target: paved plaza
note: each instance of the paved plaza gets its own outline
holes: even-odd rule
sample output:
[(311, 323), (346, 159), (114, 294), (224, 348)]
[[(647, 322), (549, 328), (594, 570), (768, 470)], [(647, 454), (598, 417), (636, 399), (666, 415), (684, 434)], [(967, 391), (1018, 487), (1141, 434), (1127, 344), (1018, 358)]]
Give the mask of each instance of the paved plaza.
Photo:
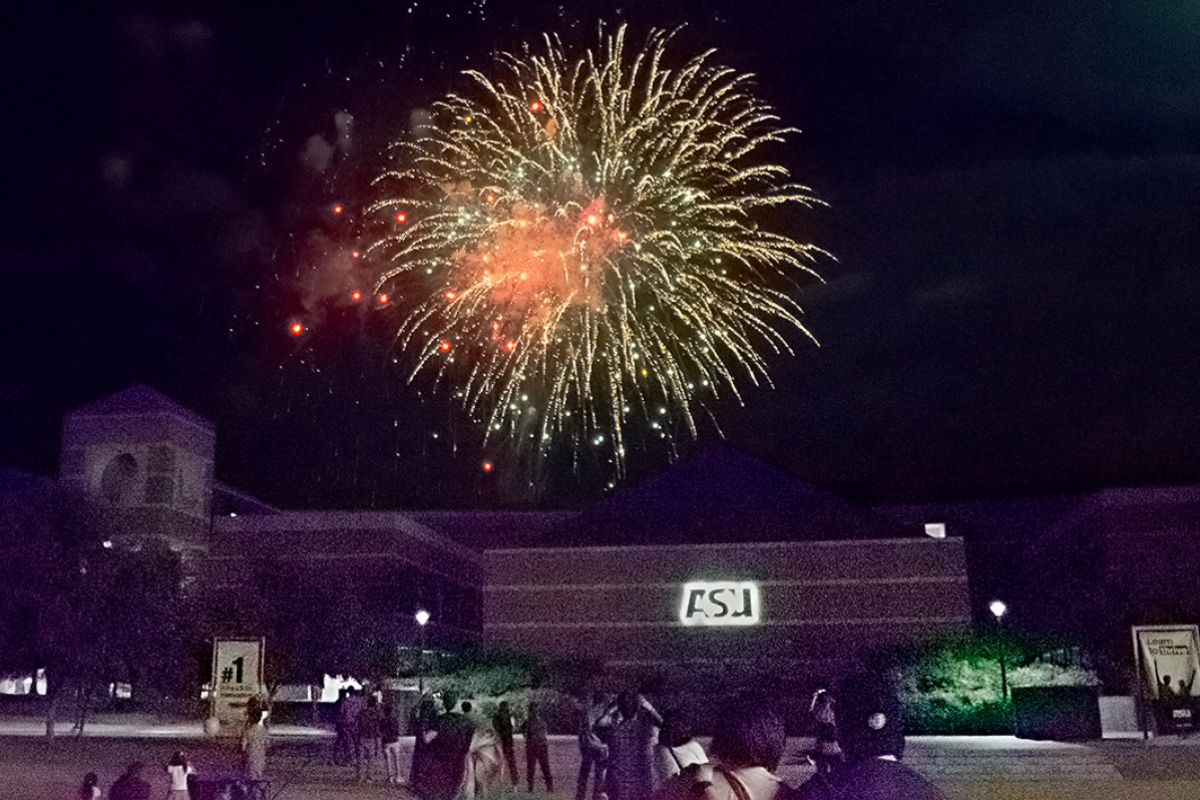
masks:
[[(1145, 742), (1134, 738), (1079, 744), (1020, 741), (1011, 737), (912, 737), (906, 759), (957, 800), (1081, 800), (1085, 798), (1193, 800), (1200, 797), (1200, 739), (1163, 738)], [(107, 788), (129, 761), (143, 761), (156, 798), (166, 795), (165, 763), (175, 749), (185, 749), (202, 775), (212, 777), (237, 773), (239, 756), (233, 743), (205, 739), (199, 725), (128, 718), (102, 720), (89, 724), (86, 737), (74, 737), (64, 723), (56, 740), (48, 742), (37, 720), (0, 720), (0, 800), (54, 800), (71, 797), (84, 772), (96, 771)], [(344, 798), (411, 800), (411, 795), (402, 787), (355, 782), (352, 768), (330, 763), (332, 738), (327, 730), (282, 725), (275, 728), (271, 758), (272, 797), (281, 800), (337, 800)], [(551, 759), (556, 786), (552, 797), (571, 800), (579, 757), (573, 736), (552, 737)], [(787, 781), (798, 784), (810, 771), (802, 755), (809, 742), (793, 738), (780, 771)], [(512, 800), (546, 799), (540, 783), (535, 796), (518, 789), (503, 793)], [(411, 740), (407, 740), (403, 764), (408, 765)], [(518, 739), (518, 760), (524, 762), (521, 744)]]

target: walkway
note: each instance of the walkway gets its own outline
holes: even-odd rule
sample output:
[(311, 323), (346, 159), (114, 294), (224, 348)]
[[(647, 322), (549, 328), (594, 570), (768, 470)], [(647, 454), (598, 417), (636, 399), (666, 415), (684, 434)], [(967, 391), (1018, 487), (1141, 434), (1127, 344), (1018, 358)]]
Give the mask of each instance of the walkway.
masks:
[[(1078, 800), (1085, 798), (1196, 800), (1200, 795), (1200, 739), (1129, 739), (1080, 744), (1023, 741), (1010, 737), (911, 737), (906, 760), (957, 800)], [(54, 742), (46, 742), (39, 719), (0, 719), (0, 780), (4, 800), (44, 800), (49, 797), (69, 797), (84, 771), (97, 771), (106, 787), (131, 760), (145, 761), (156, 797), (166, 793), (164, 764), (174, 749), (186, 749), (203, 775), (233, 774), (238, 768), (239, 755), (232, 742), (206, 740), (199, 724), (128, 718), (102, 718), (88, 725), (85, 737), (71, 736), (68, 725), (59, 725), (60, 735)], [(282, 725), (275, 727), (269, 772), (275, 780), (274, 797), (280, 800), (385, 800), (411, 800), (404, 788), (354, 782), (352, 768), (329, 763), (332, 739), (328, 731), (300, 726)], [(556, 782), (554, 798), (571, 798), (579, 754), (573, 737), (552, 737), (551, 759)], [(811, 772), (802, 755), (809, 742), (791, 739), (780, 773), (792, 784), (805, 780)], [(509, 795), (514, 800), (530, 800), (530, 795), (520, 792)]]

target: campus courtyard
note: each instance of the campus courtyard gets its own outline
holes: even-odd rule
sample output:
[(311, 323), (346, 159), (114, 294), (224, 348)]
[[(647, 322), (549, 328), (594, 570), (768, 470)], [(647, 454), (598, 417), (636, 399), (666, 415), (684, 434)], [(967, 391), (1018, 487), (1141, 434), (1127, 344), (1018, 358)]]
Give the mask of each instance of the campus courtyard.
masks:
[[(1024, 741), (1009, 737), (911, 737), (906, 759), (956, 800), (1080, 800), (1096, 798), (1119, 800), (1193, 800), (1200, 797), (1200, 739), (1159, 738), (1146, 741), (1130, 738), (1078, 744)], [(55, 740), (47, 742), (37, 721), (28, 719), (0, 721), (0, 800), (54, 800), (72, 797), (84, 773), (96, 771), (105, 790), (132, 760), (144, 762), (154, 798), (166, 796), (165, 762), (177, 748), (185, 750), (203, 778), (237, 774), (239, 758), (234, 742), (204, 739), (199, 725), (134, 718), (109, 719), (89, 724), (86, 736), (74, 737), (63, 723)], [(324, 730), (281, 725), (275, 732), (268, 771), (272, 779), (271, 797), (280, 800), (335, 800), (347, 798), (410, 800), (406, 789), (379, 783), (356, 783), (352, 767), (331, 764), (332, 737)], [(533, 796), (521, 789), (507, 789), (496, 794), (516, 800), (572, 799), (579, 755), (573, 736), (552, 737), (551, 756), (555, 792), (549, 796), (540, 784)], [(802, 755), (810, 741), (791, 738), (780, 774), (791, 784), (802, 782), (811, 772)], [(407, 739), (403, 763), (408, 764), (412, 739)], [(523, 762), (522, 743), (517, 739), (518, 760)]]

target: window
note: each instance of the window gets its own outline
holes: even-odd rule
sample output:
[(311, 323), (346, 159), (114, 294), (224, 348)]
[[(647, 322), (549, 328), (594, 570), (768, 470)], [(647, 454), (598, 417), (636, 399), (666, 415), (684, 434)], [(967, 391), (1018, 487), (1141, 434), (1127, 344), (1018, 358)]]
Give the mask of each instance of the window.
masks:
[(145, 503), (155, 505), (171, 505), (175, 499), (176, 452), (170, 445), (155, 445), (150, 447), (147, 460), (147, 477), (145, 489)]
[(145, 488), (145, 500), (146, 504), (161, 505), (170, 504), (173, 498), (173, 482), (171, 476), (155, 475), (147, 476)]
[(100, 492), (103, 497), (110, 502), (116, 504), (127, 502), (132, 491), (137, 477), (138, 469), (138, 463), (134, 456), (128, 453), (121, 453), (110, 460), (103, 470), (100, 481)]

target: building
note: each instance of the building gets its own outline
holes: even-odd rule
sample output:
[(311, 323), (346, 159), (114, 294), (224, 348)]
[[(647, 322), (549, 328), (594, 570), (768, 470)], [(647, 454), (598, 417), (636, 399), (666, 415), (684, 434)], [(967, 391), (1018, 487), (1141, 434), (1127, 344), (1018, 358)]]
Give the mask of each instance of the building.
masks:
[(901, 527), (893, 515), (855, 506), (728, 447), (718, 448), (586, 510), (539, 513), (280, 510), (222, 483), (214, 476), (215, 428), (211, 423), (148, 387), (138, 385), (66, 415), (59, 484), (103, 507), (115, 544), (159, 542), (181, 553), (195, 576), (213, 592), (249, 579), (256, 565), (271, 564), (308, 586), (320, 582), (346, 592), (394, 626), (397, 640), (414, 641), (413, 611), (425, 607), (438, 624), (429, 628), (441, 645), (481, 644), (551, 659), (640, 672), (840, 674), (882, 646), (900, 645), (969, 628), (972, 618), (966, 547), (962, 537), (929, 538), (920, 527)]
[(212, 423), (148, 387), (138, 385), (67, 414), (63, 422), (59, 478), (60, 485), (70, 493), (92, 496), (106, 509), (116, 531), (159, 540), (182, 552), (206, 551), (215, 491), (213, 472), (216, 432)]
[(589, 661), (639, 673), (711, 675), (773, 673), (830, 677), (846, 674), (875, 651), (969, 629), (971, 621), (964, 551), (962, 540), (900, 539), (674, 545), (624, 545), (496, 549), (485, 552), (484, 637), (488, 644), (566, 661)]
[(566, 660), (590, 660), (641, 672), (729, 673), (785, 672), (792, 675), (839, 676), (876, 650), (970, 629), (971, 609), (963, 539), (932, 539), (919, 528), (906, 534), (891, 528), (889, 521), (728, 447), (717, 447), (660, 475), (620, 493), (543, 533), (538, 541), (489, 547), (484, 553), (484, 637), (489, 643)]

